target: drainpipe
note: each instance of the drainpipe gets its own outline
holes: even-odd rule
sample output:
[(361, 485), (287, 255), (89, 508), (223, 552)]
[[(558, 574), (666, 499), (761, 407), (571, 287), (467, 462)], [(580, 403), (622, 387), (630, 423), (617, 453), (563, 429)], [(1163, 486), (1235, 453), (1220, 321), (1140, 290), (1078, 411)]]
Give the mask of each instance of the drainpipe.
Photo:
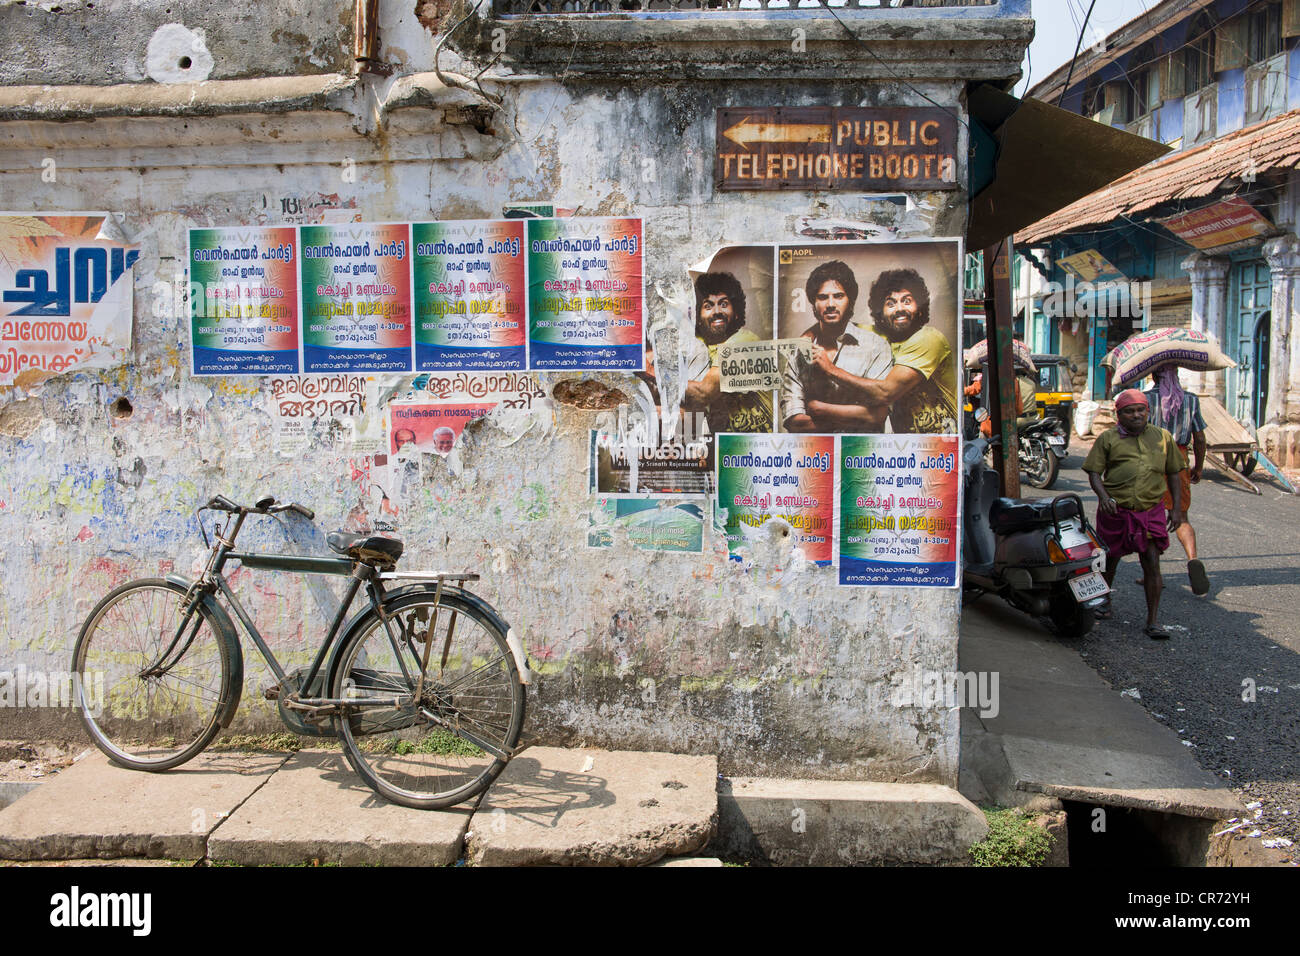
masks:
[(354, 60), (358, 71), (369, 72), (377, 62), (378, 48), (378, 10), (379, 0), (356, 0), (354, 38)]

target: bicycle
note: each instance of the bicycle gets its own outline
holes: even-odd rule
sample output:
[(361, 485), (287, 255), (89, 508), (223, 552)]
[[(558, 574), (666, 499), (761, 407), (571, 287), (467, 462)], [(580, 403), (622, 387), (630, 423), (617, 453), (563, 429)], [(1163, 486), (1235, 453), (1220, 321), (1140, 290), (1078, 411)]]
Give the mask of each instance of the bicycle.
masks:
[[(293, 512), (311, 521), (315, 513), (300, 504), (279, 505), (269, 496), (247, 508), (218, 494), (194, 512), (209, 553), (203, 573), (193, 582), (180, 575), (134, 580), (111, 591), (91, 610), (74, 647), (72, 669), (80, 718), (99, 749), (118, 765), (154, 773), (179, 766), (204, 750), (234, 718), (243, 690), (243, 653), (227, 604), (278, 680), (264, 691), (289, 729), (312, 736), (338, 736), (352, 768), (378, 793), (394, 803), (420, 809), (443, 809), (474, 798), (490, 785), (517, 750), (524, 718), (529, 670), (522, 644), (493, 607), (463, 587), (479, 575), (396, 571), (403, 543), (387, 536), (331, 532), (325, 540), (339, 558), (234, 551), (235, 540), (247, 516)], [(247, 568), (349, 576), (345, 595), (309, 668), (286, 673), (222, 573), (232, 559)], [(370, 604), (346, 618), (363, 584)], [(84, 691), (101, 672), (103, 692), (93, 702)], [(209, 541), (202, 514), (221, 511)]]

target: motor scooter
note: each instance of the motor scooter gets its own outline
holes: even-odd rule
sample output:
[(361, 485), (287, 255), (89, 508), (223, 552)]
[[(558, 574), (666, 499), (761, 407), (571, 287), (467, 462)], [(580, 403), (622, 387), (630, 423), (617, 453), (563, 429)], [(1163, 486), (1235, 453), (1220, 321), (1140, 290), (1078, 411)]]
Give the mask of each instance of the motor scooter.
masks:
[(1047, 490), (1055, 483), (1060, 465), (1068, 454), (1068, 437), (1061, 422), (1057, 418), (1047, 417), (1033, 422), (1018, 431), (1019, 453), (1019, 466), (1031, 486)]
[(995, 442), (978, 435), (965, 443), (963, 454), (964, 485), (963, 598), (992, 593), (1030, 615), (1047, 618), (1060, 635), (1074, 639), (1089, 633), (1095, 622), (1095, 612), (1105, 603), (1110, 591), (1101, 572), (1107, 556), (1084, 512), (1083, 502), (1077, 494), (1065, 493), (1050, 499), (1014, 499), (999, 496), (998, 474), (984, 462), (986, 452)]

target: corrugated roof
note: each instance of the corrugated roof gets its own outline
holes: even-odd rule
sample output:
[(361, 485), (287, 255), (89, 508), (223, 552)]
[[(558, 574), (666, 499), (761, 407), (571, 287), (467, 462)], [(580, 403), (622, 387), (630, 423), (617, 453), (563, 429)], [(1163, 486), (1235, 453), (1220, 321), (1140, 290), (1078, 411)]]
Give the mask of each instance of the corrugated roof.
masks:
[(1274, 118), (1225, 135), (1200, 146), (1171, 155), (1133, 172), (1024, 229), (1016, 235), (1016, 242), (1026, 244), (1041, 241), (1089, 226), (1108, 223), (1122, 216), (1131, 216), (1171, 200), (1208, 196), (1227, 181), (1238, 179), (1250, 169), (1258, 176), (1274, 169), (1295, 168), (1300, 160), (1300, 108)]

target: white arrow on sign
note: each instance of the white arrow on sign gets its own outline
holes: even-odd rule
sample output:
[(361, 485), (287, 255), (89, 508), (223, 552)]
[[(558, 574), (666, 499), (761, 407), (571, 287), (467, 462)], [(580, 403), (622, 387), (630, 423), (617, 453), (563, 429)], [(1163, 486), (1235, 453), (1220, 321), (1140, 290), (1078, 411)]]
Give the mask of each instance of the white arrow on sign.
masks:
[(829, 124), (808, 124), (756, 123), (748, 116), (739, 123), (724, 131), (724, 136), (743, 148), (747, 149), (750, 143), (768, 142), (777, 143), (831, 143), (831, 128)]

